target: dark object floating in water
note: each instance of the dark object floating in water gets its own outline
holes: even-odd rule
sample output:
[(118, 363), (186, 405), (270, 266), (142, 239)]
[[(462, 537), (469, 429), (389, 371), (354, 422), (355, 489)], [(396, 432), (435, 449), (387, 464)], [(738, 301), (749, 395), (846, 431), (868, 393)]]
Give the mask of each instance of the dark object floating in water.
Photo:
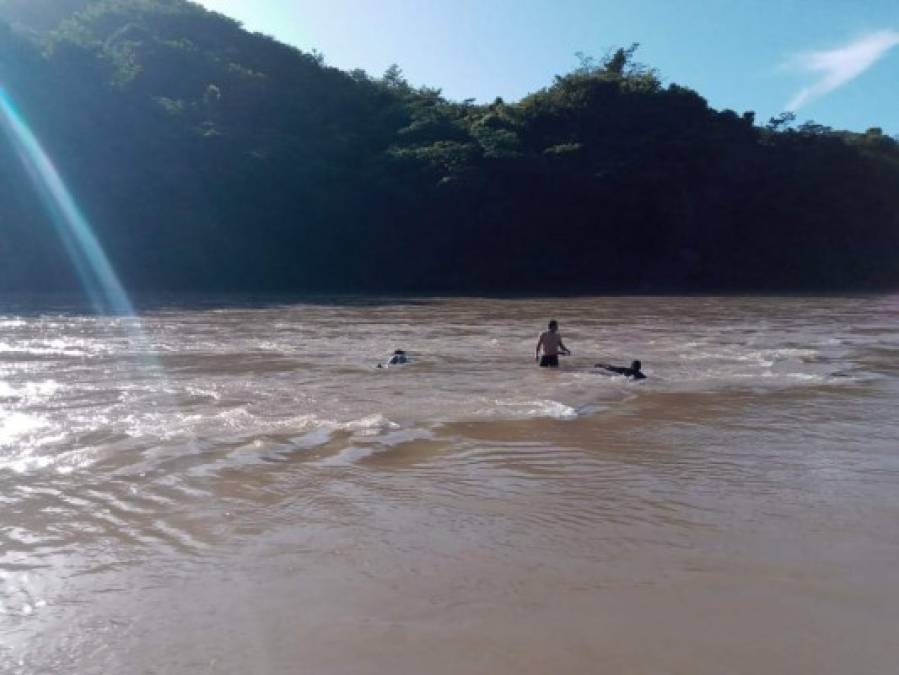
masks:
[(388, 361), (386, 365), (379, 363), (376, 367), (380, 369), (389, 367), (395, 365), (402, 365), (408, 363), (408, 358), (406, 352), (403, 350), (395, 350), (393, 354)]
[(619, 374), (635, 380), (642, 380), (647, 379), (646, 375), (642, 372), (642, 363), (638, 360), (634, 360), (630, 367), (621, 367), (599, 363), (595, 364), (595, 368), (607, 371), (614, 374)]

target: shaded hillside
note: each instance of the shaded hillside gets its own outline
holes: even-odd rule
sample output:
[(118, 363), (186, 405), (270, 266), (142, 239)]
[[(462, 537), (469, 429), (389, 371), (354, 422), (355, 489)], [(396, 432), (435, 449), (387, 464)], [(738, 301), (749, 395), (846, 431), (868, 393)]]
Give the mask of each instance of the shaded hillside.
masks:
[[(412, 88), (395, 68), (380, 78), (328, 68), (320, 58), (243, 31), (236, 22), (180, 0), (0, 0), (0, 79), (65, 175), (126, 284), (131, 288), (213, 290), (500, 291), (864, 289), (899, 286), (899, 143), (876, 130), (854, 135), (811, 124), (793, 128), (779, 120), (760, 128), (752, 113), (714, 112), (696, 92), (675, 85), (664, 86), (654, 71), (633, 63), (633, 50), (621, 50), (599, 63), (590, 62), (519, 102), (484, 105), (446, 101), (437, 90)], [(75, 285), (70, 262), (9, 143), (0, 143), (0, 289), (66, 288)]]

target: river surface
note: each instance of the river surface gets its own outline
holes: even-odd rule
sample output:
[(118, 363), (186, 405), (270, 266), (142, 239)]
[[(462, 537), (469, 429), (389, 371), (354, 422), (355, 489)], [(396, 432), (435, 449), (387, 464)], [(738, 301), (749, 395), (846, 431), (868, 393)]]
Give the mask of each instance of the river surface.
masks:
[[(896, 675), (899, 656), (899, 296), (811, 298), (321, 299), (310, 301), (223, 299), (145, 303), (140, 320), (92, 315), (61, 301), (7, 298), (0, 303), (0, 668), (5, 673), (611, 674), (636, 675)], [(573, 354), (556, 373), (534, 367), (536, 334), (555, 317)], [(640, 357), (649, 379), (640, 384), (590, 371), (595, 360), (625, 363)], [(409, 366), (375, 369), (396, 347), (411, 353)]]

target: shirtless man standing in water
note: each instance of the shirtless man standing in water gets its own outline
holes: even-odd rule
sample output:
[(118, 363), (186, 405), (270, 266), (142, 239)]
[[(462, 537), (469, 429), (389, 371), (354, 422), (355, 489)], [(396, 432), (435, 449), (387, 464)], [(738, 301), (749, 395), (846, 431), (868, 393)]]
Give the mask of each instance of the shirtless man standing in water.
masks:
[(548, 330), (543, 332), (539, 337), (536, 347), (536, 358), (539, 362), (540, 367), (555, 368), (559, 368), (559, 362), (558, 358), (559, 354), (570, 355), (571, 353), (564, 344), (561, 336), (558, 330), (559, 326), (557, 321), (553, 320), (549, 322)]

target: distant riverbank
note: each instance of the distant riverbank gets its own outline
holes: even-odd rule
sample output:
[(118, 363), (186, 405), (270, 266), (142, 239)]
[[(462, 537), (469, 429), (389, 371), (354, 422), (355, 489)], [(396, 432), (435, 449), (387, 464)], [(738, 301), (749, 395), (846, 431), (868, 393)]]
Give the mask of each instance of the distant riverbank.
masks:
[(899, 142), (879, 127), (857, 134), (783, 116), (767, 121), (748, 111), (714, 110), (696, 91), (665, 81), (660, 73), (639, 62), (635, 47), (615, 50), (606, 59), (590, 60), (519, 101), (484, 104), (446, 100), (436, 89), (412, 87), (395, 66), (381, 76), (331, 69), (321, 59), (243, 30), (237, 23), (187, 2), (100, 3), (81, 13), (91, 0), (0, 2), (0, 79), (3, 83), (0, 147), (0, 217), (4, 235), (0, 243), (0, 290), (72, 290), (96, 273), (97, 249), (79, 250), (80, 237), (95, 236), (125, 288), (134, 290), (225, 291), (339, 290), (346, 292), (742, 292), (872, 290), (899, 288)]

